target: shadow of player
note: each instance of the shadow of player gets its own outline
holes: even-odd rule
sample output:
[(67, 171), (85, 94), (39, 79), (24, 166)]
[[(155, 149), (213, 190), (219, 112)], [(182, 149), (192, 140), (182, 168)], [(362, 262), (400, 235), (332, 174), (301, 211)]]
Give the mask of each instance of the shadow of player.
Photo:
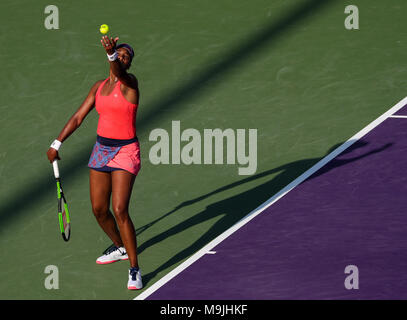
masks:
[[(204, 210), (146, 241), (139, 246), (138, 251), (139, 253), (156, 244), (187, 229), (214, 218), (221, 216), (210, 228), (195, 241), (187, 247), (176, 254), (152, 272), (143, 276), (143, 280), (146, 284), (159, 273), (177, 264), (196, 252), (267, 200), (296, 178), (324, 157), (295, 161), (224, 186), (209, 193), (182, 203), (172, 210), (155, 220), (136, 230), (138, 234), (177, 211), (179, 209), (203, 200), (211, 196), (238, 186), (278, 172), (279, 174), (270, 180), (260, 185), (223, 200), (214, 203), (207, 206)], [(340, 159), (343, 156), (359, 148), (365, 147), (368, 143), (364, 141), (357, 141), (335, 158), (307, 179), (308, 180), (312, 179), (334, 169), (382, 151), (392, 146), (391, 142), (368, 152), (350, 158)], [(341, 145), (341, 143), (334, 146), (328, 151), (327, 155)]]

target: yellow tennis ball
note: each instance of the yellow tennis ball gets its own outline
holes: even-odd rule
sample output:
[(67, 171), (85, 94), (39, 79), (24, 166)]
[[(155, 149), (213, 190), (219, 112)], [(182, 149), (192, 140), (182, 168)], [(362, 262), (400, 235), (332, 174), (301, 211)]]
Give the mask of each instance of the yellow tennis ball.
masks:
[(109, 26), (106, 24), (102, 24), (100, 27), (100, 31), (103, 35), (104, 34), (108, 33), (109, 29)]

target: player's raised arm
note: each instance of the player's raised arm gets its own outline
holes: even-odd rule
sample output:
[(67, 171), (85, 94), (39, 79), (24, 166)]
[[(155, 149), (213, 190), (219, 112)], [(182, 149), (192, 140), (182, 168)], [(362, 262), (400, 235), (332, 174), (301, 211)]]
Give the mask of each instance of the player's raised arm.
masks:
[(117, 37), (113, 39), (106, 36), (102, 36), (101, 42), (103, 46), (106, 51), (112, 72), (115, 77), (122, 83), (127, 87), (138, 91), (138, 85), (136, 77), (133, 75), (128, 73), (127, 71), (130, 67), (134, 54), (133, 49), (129, 45), (125, 44), (116, 45), (119, 38)]
[(47, 153), (48, 160), (52, 163), (56, 159), (61, 160), (58, 154), (58, 150), (61, 144), (80, 126), (82, 122), (90, 111), (94, 108), (95, 104), (95, 100), (96, 92), (99, 86), (104, 80), (99, 80), (92, 86), (87, 96), (81, 105), (68, 121), (63, 128), (57, 138), (52, 144)]

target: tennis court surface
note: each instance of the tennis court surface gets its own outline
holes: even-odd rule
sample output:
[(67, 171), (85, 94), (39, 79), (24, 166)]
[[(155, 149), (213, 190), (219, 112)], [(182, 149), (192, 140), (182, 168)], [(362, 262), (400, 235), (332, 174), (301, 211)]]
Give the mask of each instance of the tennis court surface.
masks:
[[(241, 299), (404, 297), (404, 224), (399, 222), (404, 218), (404, 128), (407, 118), (387, 118), (348, 143), (325, 164), (328, 155), (406, 96), (406, 1), (360, 0), (354, 3), (332, 0), (174, 1), (156, 0), (152, 2), (122, 0), (119, 7), (116, 2), (60, 0), (51, 3), (59, 10), (50, 14), (48, 1), (15, 0), (0, 2), (0, 15), (4, 22), (2, 36), (7, 49), (2, 51), (3, 67), (0, 130), (3, 142), (0, 149), (0, 250), (3, 254), (0, 270), (0, 299), (72, 300), (193, 299)], [(144, 287), (141, 291), (127, 290), (129, 261), (100, 266), (94, 262), (112, 242), (95, 220), (90, 199), (88, 163), (97, 135), (98, 113), (94, 109), (74, 134), (62, 145), (59, 167), (72, 223), (72, 234), (69, 242), (63, 241), (58, 223), (55, 179), (46, 152), (68, 120), (76, 112), (95, 82), (108, 77), (110, 68), (99, 30), (101, 24), (109, 24), (109, 35), (135, 48), (135, 59), (129, 71), (137, 77), (140, 87), (140, 102), (136, 126), (141, 148), (142, 167), (134, 185), (129, 211), (137, 234), (138, 252)], [(218, 130), (224, 132), (257, 129), (255, 173), (241, 176), (237, 168), (246, 166), (240, 161), (228, 162), (229, 140), (225, 135), (222, 164), (217, 164), (215, 151), (211, 163), (205, 164), (204, 130)], [(155, 129), (168, 133), (169, 163), (156, 164), (149, 155), (161, 142), (150, 138)], [(201, 154), (201, 163), (178, 162), (174, 146), (186, 152), (192, 141), (201, 141), (201, 146), (189, 156)], [(359, 290), (345, 290), (345, 267), (356, 265), (359, 271)], [(203, 139), (181, 140), (187, 129), (195, 129)], [(405, 100), (391, 114), (407, 116)], [(59, 29), (49, 29), (46, 23), (58, 15)], [(349, 29), (346, 24), (351, 18), (358, 22), (359, 29)], [(177, 120), (180, 125), (180, 138), (172, 127)], [(314, 172), (310, 171), (321, 160), (324, 164)], [(49, 279), (55, 279), (55, 287), (47, 286)], [(349, 4), (358, 8), (349, 14)]]
[[(399, 196), (407, 193), (407, 97), (319, 162), (240, 222), (137, 297), (137, 299), (297, 299), (406, 299), (407, 271), (407, 197)], [(350, 274), (345, 272), (345, 268), (352, 265), (358, 268), (359, 288), (350, 290), (345, 288), (345, 280)]]

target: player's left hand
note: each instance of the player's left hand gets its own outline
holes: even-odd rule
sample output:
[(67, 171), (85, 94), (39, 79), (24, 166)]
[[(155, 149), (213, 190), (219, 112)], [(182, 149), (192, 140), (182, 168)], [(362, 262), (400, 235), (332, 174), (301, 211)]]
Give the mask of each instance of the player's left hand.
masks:
[(101, 42), (106, 51), (106, 53), (110, 55), (114, 53), (116, 46), (116, 44), (119, 38), (117, 37), (113, 39), (113, 38), (108, 39), (110, 38), (109, 37), (105, 35), (103, 36), (102, 37)]

